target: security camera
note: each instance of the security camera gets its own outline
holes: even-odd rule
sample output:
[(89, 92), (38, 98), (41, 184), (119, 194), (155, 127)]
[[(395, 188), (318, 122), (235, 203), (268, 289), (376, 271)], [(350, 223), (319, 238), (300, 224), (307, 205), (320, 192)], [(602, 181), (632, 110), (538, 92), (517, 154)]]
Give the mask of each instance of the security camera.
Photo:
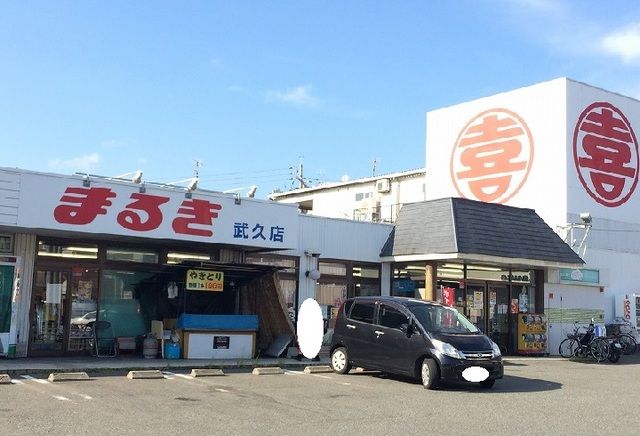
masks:
[(580, 214), (580, 218), (584, 224), (589, 224), (592, 222), (592, 218), (590, 214), (591, 213), (585, 212), (581, 213)]

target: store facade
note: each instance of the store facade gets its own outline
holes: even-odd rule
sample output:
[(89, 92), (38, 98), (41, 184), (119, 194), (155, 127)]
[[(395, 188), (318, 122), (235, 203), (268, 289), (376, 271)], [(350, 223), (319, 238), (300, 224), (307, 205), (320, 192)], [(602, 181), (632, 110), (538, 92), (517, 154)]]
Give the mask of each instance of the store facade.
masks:
[(533, 210), (458, 198), (443, 198), (434, 200), (403, 205), (394, 229), (381, 251), (381, 258), (391, 264), (391, 295), (423, 298), (455, 307), (498, 344), (505, 354), (547, 354), (550, 350), (544, 302), (545, 283), (550, 272), (558, 268), (580, 268), (584, 262)]
[[(333, 262), (351, 268), (341, 279), (344, 286), (357, 286), (352, 272), (362, 263), (379, 272), (382, 268), (377, 253), (357, 244), (346, 246), (323, 242), (324, 236), (314, 231), (326, 229), (334, 235), (362, 235), (379, 247), (390, 232), (389, 226), (369, 225), (342, 220), (302, 219), (296, 207), (202, 190), (191, 191), (169, 186), (136, 183), (95, 176), (87, 177), (46, 174), (14, 169), (0, 169), (0, 231), (5, 238), (7, 266), (11, 262), (11, 284), (2, 295), (2, 325), (7, 324), (9, 332), (1, 332), (3, 356), (58, 356), (90, 353), (90, 326), (97, 320), (108, 320), (123, 349), (140, 349), (140, 339), (151, 331), (151, 321), (171, 322), (182, 314), (231, 315), (253, 314), (260, 320), (257, 346), (262, 349), (279, 333), (294, 333), (297, 308), (304, 298), (316, 296), (316, 281), (305, 273)], [(368, 291), (380, 294), (382, 288), (378, 277)], [(323, 254), (306, 255), (312, 247), (323, 247)]]
[(588, 322), (593, 317), (598, 324), (610, 323), (617, 317), (624, 317), (624, 307), (615, 303), (617, 297), (637, 293), (640, 286), (640, 203), (638, 199), (639, 158), (637, 132), (640, 115), (640, 101), (632, 98), (565, 78), (541, 83), (432, 111), (427, 113), (426, 166), (427, 199), (455, 196), (481, 201), (534, 209), (587, 263), (580, 268), (551, 268), (545, 276), (543, 303), (549, 320), (550, 352), (557, 353), (557, 345), (573, 328), (573, 321)]

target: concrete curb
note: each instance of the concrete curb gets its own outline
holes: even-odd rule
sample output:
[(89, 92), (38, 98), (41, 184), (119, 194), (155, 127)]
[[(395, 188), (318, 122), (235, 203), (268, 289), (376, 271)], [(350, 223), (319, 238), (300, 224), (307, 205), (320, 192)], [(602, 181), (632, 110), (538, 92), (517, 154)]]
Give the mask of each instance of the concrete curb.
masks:
[(163, 379), (164, 375), (158, 370), (143, 370), (141, 371), (129, 371), (127, 378), (130, 379)]
[(85, 372), (66, 372), (64, 373), (51, 373), (48, 378), (49, 383), (50, 382), (73, 381), (80, 381), (89, 380), (89, 375)]
[(0, 384), (11, 384), (11, 377), (7, 374), (0, 374)]
[(219, 376), (223, 376), (225, 375), (222, 369), (206, 368), (198, 368), (196, 369), (192, 369), (191, 374), (192, 377)]
[(317, 373), (329, 373), (333, 372), (332, 368), (330, 366), (326, 365), (317, 365), (315, 366), (309, 366), (305, 367), (304, 372), (308, 374)]
[(284, 372), (282, 368), (278, 367), (262, 367), (260, 368), (254, 368), (252, 372), (252, 374), (257, 375), (267, 375), (280, 374), (284, 374)]

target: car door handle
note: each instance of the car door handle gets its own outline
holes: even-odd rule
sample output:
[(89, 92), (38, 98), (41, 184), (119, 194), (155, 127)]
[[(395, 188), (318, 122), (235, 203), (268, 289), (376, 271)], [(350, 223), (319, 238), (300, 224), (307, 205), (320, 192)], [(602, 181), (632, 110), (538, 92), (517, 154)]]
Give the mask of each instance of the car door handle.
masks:
[(351, 329), (355, 329), (356, 327), (355, 325), (347, 324), (346, 323), (346, 327)]
[(374, 331), (375, 334), (379, 337), (380, 335), (384, 335), (384, 332), (380, 331)]

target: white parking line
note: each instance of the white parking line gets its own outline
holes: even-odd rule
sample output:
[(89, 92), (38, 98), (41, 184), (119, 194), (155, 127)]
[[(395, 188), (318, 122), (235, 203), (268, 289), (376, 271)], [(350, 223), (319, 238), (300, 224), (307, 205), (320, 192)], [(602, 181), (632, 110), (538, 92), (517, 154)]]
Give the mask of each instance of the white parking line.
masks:
[(50, 384), (47, 380), (39, 379), (33, 377), (28, 375), (21, 375), (21, 377), (27, 380), (36, 382), (40, 384)]
[(216, 391), (225, 393), (230, 391), (228, 391), (228, 390), (220, 388), (215, 388)]
[(328, 379), (332, 380), (332, 377), (320, 375), (318, 374), (311, 374), (305, 373), (302, 371), (285, 370), (287, 369), (284, 370), (285, 375), (301, 375), (319, 377), (319, 378)]
[(23, 382), (19, 380), (13, 379), (12, 378), (11, 383), (16, 384), (22, 384)]
[(167, 378), (172, 379), (176, 377), (184, 378), (185, 379), (192, 380), (195, 378), (191, 376), (183, 374), (179, 374), (166, 371), (163, 371), (163, 374), (170, 377), (164, 377)]
[(70, 401), (69, 398), (67, 398), (63, 396), (53, 395), (53, 399), (54, 398), (61, 401)]

